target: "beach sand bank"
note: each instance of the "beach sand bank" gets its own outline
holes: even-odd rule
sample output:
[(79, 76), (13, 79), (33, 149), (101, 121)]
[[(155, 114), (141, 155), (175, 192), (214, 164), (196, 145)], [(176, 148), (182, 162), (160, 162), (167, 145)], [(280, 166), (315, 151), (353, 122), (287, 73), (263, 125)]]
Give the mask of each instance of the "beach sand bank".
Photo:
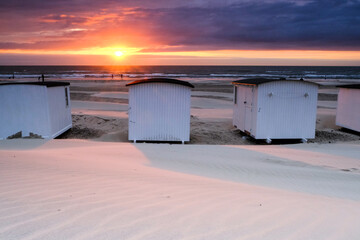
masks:
[[(117, 81), (113, 83), (103, 82), (83, 81), (85, 82), (73, 81), (71, 87), (72, 108), (74, 128), (68, 133), (60, 137), (63, 138), (88, 138), (92, 139), (96, 138), (101, 141), (116, 141), (127, 142), (127, 128), (128, 90), (125, 85), (128, 81)], [(193, 82), (196, 88), (192, 90), (191, 107), (191, 135), (190, 144), (263, 144), (263, 141), (256, 141), (246, 136), (232, 126), (232, 114), (233, 98), (231, 81), (213, 81), (211, 82)], [(316, 129), (316, 138), (309, 141), (320, 143), (329, 143), (360, 140), (360, 135), (352, 132), (343, 131), (335, 124), (337, 97), (338, 91), (333, 84), (326, 83), (326, 85), (320, 85), (318, 101), (318, 107)], [(279, 141), (279, 143), (289, 143), (292, 141)]]
[(0, 213), (0, 239), (213, 239), (357, 239), (360, 233), (358, 226), (360, 219), (360, 193), (359, 189), (360, 171), (359, 144), (303, 144), (288, 146), (233, 146), (111, 143), (69, 139), (49, 141), (37, 140), (13, 140), (0, 142)]

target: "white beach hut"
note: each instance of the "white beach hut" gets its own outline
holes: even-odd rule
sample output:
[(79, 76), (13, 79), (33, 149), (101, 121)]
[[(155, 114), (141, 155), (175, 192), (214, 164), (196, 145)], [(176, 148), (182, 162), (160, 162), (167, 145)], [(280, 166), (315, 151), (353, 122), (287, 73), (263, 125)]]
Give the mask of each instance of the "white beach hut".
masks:
[(135, 141), (180, 141), (183, 143), (190, 140), (190, 116), (191, 90), (194, 86), (188, 82), (172, 79), (153, 78), (153, 79), (135, 81), (125, 85), (129, 87), (129, 140)]
[(302, 139), (305, 141), (315, 137), (315, 132), (317, 105), (317, 99), (318, 85), (314, 83), (299, 80), (269, 79), (258, 78), (252, 79), (233, 81), (234, 91), (233, 125), (242, 131), (257, 139), (264, 139), (269, 143), (274, 139)]
[(350, 85), (337, 86), (340, 88), (337, 102), (336, 125), (356, 131), (360, 132), (360, 84), (354, 84)]
[(71, 108), (70, 104), (69, 83), (63, 82), (11, 82), (9, 83), (0, 83), (0, 139), (6, 139), (16, 137), (25, 137), (32, 136), (44, 138), (54, 138), (66, 131), (72, 127)]

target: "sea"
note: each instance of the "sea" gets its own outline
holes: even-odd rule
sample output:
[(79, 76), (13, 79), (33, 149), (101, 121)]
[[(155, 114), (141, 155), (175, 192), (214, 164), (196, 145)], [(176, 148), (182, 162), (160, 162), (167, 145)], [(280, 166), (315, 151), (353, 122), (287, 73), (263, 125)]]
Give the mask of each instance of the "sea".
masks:
[(0, 66), (0, 80), (13, 79), (38, 79), (43, 73), (47, 80), (51, 79), (62, 80), (73, 79), (77, 80), (110, 79), (115, 79), (132, 80), (157, 77), (166, 78), (173, 78), (185, 80), (237, 80), (249, 78), (279, 78), (294, 79), (336, 81), (343, 81), (360, 83), (360, 67), (339, 67), (325, 66), (321, 67), (315, 66)]

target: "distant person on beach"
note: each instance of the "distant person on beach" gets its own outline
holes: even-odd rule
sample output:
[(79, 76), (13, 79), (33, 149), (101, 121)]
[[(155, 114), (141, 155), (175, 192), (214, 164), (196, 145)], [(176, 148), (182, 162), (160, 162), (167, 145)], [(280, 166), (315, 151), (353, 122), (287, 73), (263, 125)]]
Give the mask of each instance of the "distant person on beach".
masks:
[(123, 74), (120, 74), (121, 80), (123, 79)]
[(113, 73), (111, 76), (112, 80), (114, 77)]
[(41, 76), (42, 80), (43, 83), (45, 78), (44, 74), (43, 73)]

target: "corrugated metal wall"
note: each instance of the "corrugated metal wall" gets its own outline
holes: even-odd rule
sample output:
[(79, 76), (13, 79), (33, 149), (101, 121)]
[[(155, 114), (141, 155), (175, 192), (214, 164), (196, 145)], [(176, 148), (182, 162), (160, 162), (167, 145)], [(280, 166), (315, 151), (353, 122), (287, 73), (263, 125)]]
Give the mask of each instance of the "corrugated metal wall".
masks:
[(254, 110), (257, 106), (257, 87), (248, 85), (238, 85), (234, 87), (234, 91), (237, 91), (236, 103), (234, 103), (233, 110), (233, 125), (242, 131), (248, 131), (251, 135), (255, 135), (256, 130), (253, 126), (256, 122), (256, 114), (254, 114)]
[[(72, 127), (71, 108), (70, 95), (69, 91), (69, 87), (60, 86), (58, 87), (52, 87), (48, 88), (48, 94), (49, 110), (51, 126), (51, 135), (53, 138), (59, 135), (67, 130)], [(67, 92), (68, 101), (66, 101), (66, 94)]]
[(49, 137), (51, 132), (48, 107), (46, 86), (24, 85), (4, 85), (0, 87), (0, 138), (4, 139), (20, 131), (22, 131), (23, 136), (28, 136), (30, 132), (45, 137)]
[(180, 85), (165, 83), (146, 83), (130, 86), (129, 92), (129, 140), (172, 141), (189, 141), (190, 137), (190, 103), (191, 89), (188, 87)]
[(338, 97), (338, 101), (336, 117), (336, 125), (350, 129), (360, 132), (360, 89), (356, 89), (340, 88), (340, 89)]
[(243, 130), (244, 130), (244, 122), (243, 118), (240, 118), (240, 113), (243, 113), (245, 108), (243, 104), (243, 98), (244, 94), (243, 91), (243, 87), (234, 86), (234, 96), (233, 115), (233, 125), (237, 127), (238, 129)]
[(314, 138), (315, 136), (316, 117), (317, 105), (317, 92), (318, 88), (315, 84), (299, 81), (276, 81), (274, 82), (260, 84), (258, 88), (258, 99), (256, 131), (256, 138), (260, 139), (264, 139), (268, 138), (273, 139), (300, 138)]

